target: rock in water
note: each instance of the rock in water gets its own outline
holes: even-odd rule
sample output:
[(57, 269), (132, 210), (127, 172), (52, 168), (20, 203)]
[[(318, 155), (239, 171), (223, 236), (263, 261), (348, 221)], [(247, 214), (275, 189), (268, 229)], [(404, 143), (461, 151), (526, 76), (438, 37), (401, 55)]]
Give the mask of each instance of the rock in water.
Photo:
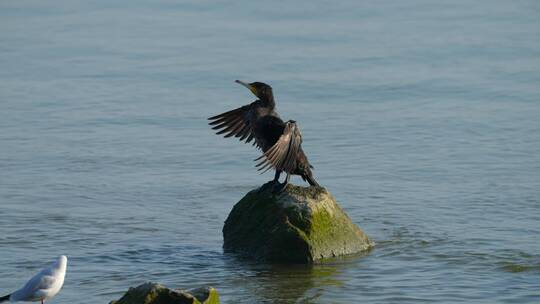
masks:
[(110, 304), (219, 304), (219, 297), (217, 291), (211, 287), (204, 287), (186, 291), (170, 289), (162, 285), (149, 282), (128, 290), (120, 300), (110, 302)]
[(321, 259), (351, 254), (365, 251), (371, 248), (373, 244), (364, 232), (350, 220), (329, 192), (321, 187), (304, 187), (289, 185), (279, 194), (272, 193), (272, 183), (267, 183), (260, 188), (249, 192), (236, 204), (226, 220), (223, 230), (225, 251), (237, 252), (250, 257), (271, 261), (302, 263), (310, 263)]

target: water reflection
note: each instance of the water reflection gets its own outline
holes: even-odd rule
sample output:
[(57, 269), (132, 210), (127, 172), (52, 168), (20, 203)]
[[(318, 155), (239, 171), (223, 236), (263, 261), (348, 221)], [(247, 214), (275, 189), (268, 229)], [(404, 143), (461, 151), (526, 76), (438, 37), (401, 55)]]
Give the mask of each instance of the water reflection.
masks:
[(227, 256), (227, 266), (235, 269), (238, 276), (229, 281), (236, 287), (241, 286), (245, 295), (249, 298), (258, 303), (313, 303), (317, 301), (325, 289), (332, 287), (340, 287), (344, 285), (343, 279), (345, 270), (358, 264), (359, 259), (368, 254), (364, 253), (358, 255), (350, 256), (343, 258), (329, 259), (319, 263), (310, 265), (294, 264), (290, 265), (284, 264), (270, 264), (262, 262), (251, 261), (229, 254)]

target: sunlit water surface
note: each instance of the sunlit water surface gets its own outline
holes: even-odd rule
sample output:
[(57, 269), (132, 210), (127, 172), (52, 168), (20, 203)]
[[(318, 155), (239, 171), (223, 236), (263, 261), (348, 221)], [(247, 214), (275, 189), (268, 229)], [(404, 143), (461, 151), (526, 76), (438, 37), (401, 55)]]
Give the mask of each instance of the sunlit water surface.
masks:
[[(44, 264), (63, 253), (70, 257), (65, 287), (51, 303), (106, 303), (120, 296), (127, 288), (150, 280), (185, 289), (209, 284), (218, 288), (224, 303), (373, 303), (540, 302), (540, 5), (538, 1), (366, 1), (300, 2), (140, 1), (1, 1), (0, 10), (0, 294), (15, 289)], [(311, 266), (284, 266), (245, 262), (223, 254), (221, 229), (229, 210), (245, 193), (272, 178), (272, 174), (257, 175), (252, 160), (260, 154), (251, 146), (212, 135), (205, 118), (254, 100), (248, 91), (232, 82), (236, 79), (266, 81), (273, 86), (281, 116), (298, 121), (318, 181), (333, 193), (347, 213), (378, 244), (369, 254)]]

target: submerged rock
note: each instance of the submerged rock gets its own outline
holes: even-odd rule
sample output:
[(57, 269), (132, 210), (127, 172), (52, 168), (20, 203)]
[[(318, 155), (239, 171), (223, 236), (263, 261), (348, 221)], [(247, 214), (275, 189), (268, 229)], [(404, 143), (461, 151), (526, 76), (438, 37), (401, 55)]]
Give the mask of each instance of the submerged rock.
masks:
[(322, 187), (304, 187), (289, 185), (279, 194), (272, 193), (272, 183), (267, 183), (260, 188), (251, 191), (235, 205), (228, 217), (223, 228), (224, 244), (225, 251), (237, 252), (254, 258), (272, 261), (303, 263), (310, 263), (321, 259), (346, 255), (366, 251), (374, 245), (364, 232), (356, 225), (350, 219), (339, 206), (330, 193)]
[(128, 290), (123, 297), (116, 301), (111, 301), (110, 304), (219, 304), (219, 297), (216, 289), (209, 287), (204, 287), (185, 291), (166, 288), (165, 286), (156, 283), (148, 282)]

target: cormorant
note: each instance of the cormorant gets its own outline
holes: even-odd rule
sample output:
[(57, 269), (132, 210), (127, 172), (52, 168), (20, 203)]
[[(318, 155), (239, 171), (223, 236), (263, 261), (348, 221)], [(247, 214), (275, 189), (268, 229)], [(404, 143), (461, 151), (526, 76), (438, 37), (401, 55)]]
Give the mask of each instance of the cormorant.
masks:
[[(219, 131), (215, 134), (222, 134), (226, 137), (234, 136), (247, 143), (254, 139), (254, 144), (263, 151), (263, 155), (256, 159), (258, 170), (264, 170), (263, 173), (272, 168), (276, 170), (273, 182), (279, 184), (279, 189), (283, 189), (288, 184), (291, 174), (300, 176), (311, 185), (318, 186), (312, 174), (312, 168), (301, 146), (302, 140), (300, 131), (295, 121), (291, 120), (284, 122), (275, 111), (275, 103), (272, 88), (267, 84), (260, 82), (247, 83), (238, 80), (234, 81), (246, 87), (259, 99), (249, 104), (241, 107), (209, 118), (212, 129)], [(279, 178), (282, 171), (286, 172), (286, 179), (281, 185), (279, 182)]]

